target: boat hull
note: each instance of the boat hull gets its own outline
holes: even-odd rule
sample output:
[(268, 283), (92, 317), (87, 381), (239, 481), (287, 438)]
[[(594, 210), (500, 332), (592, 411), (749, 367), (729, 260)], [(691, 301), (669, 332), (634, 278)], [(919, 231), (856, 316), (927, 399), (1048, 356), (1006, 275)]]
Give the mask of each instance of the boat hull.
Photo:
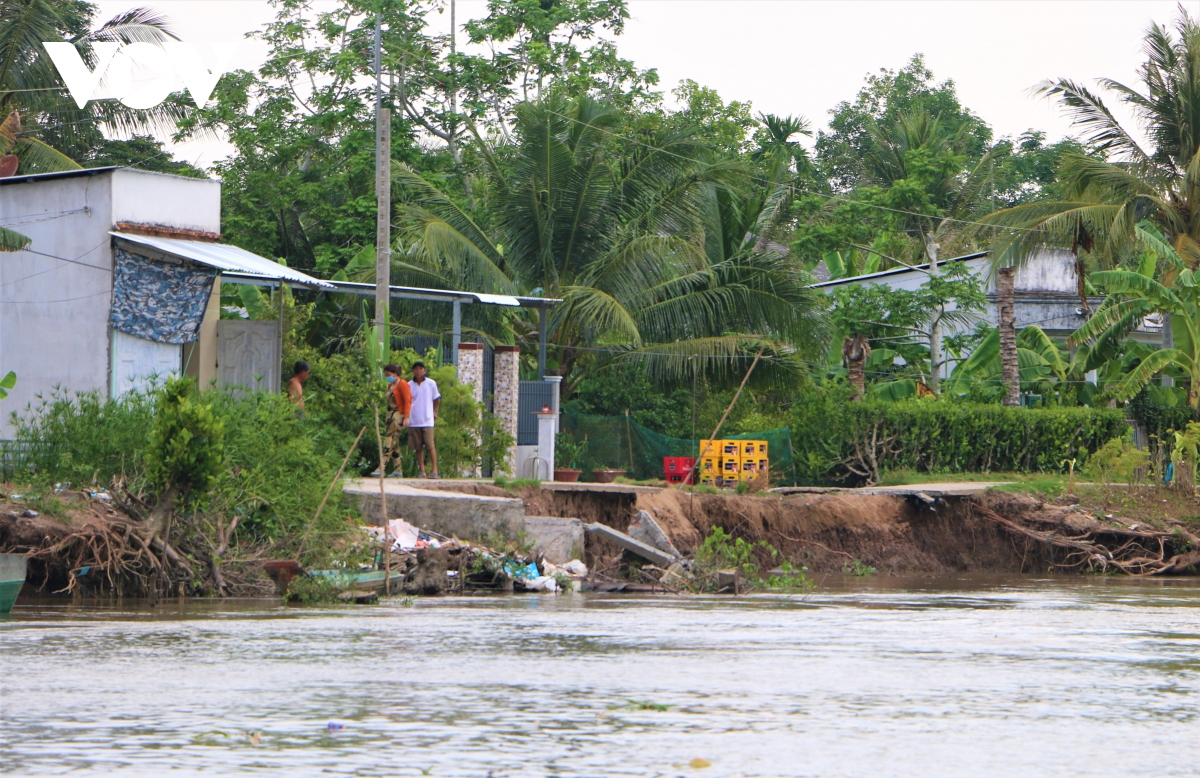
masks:
[(26, 557), (22, 554), (0, 554), (0, 614), (7, 613), (12, 609), (25, 581), (26, 573)]

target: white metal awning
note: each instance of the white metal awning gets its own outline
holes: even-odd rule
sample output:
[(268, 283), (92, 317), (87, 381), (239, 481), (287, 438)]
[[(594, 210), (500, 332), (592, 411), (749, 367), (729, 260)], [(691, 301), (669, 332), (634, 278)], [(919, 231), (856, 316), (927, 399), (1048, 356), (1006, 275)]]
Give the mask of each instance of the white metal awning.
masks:
[(190, 240), (141, 235), (114, 231), (109, 233), (123, 243), (132, 244), (142, 249), (149, 248), (163, 254), (196, 262), (219, 270), (312, 287), (332, 289), (334, 285), (326, 281), (320, 280), (276, 262), (231, 245)]

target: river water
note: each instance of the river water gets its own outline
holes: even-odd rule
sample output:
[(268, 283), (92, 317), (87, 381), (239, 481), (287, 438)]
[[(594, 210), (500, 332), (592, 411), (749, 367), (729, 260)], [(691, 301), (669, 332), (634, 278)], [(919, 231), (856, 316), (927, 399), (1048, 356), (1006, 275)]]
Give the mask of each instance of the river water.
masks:
[(225, 775), (450, 776), (1147, 776), (1196, 775), (1194, 748), (1200, 725), (1200, 582), (1085, 578), (957, 578), (829, 581), (812, 595), (693, 598), (563, 595), (430, 599), (341, 608), (282, 607), (272, 601), (80, 604), (34, 600), (0, 621), (0, 772), (15, 774)]

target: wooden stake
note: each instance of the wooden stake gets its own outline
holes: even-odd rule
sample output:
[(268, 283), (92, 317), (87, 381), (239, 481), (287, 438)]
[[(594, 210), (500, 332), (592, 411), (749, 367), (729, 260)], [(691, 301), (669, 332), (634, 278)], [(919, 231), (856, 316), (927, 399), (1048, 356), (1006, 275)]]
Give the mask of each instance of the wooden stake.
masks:
[(302, 539), (297, 556), (297, 562), (302, 555), (308, 537), (318, 520), (334, 488), (340, 479), (349, 460), (356, 449), (367, 427), (363, 426), (354, 441), (337, 471)]
[[(716, 437), (740, 396), (750, 376), (758, 363), (765, 348), (765, 346), (758, 351), (729, 405), (712, 433), (700, 455), (697, 459), (697, 463), (693, 467), (693, 473), (695, 473), (695, 467), (700, 464), (700, 460), (705, 456), (710, 449), (712, 442)], [(687, 483), (689, 479), (685, 479), (678, 488), (682, 489)]]
[(390, 596), (390, 550), (391, 546), (389, 542), (384, 469), (384, 452), (380, 428), (378, 404), (374, 404), (374, 412), (375, 428), (377, 439), (379, 456), (380, 505), (380, 514), (384, 530), (383, 538), (385, 548), (384, 552), (385, 568), (385, 596)]

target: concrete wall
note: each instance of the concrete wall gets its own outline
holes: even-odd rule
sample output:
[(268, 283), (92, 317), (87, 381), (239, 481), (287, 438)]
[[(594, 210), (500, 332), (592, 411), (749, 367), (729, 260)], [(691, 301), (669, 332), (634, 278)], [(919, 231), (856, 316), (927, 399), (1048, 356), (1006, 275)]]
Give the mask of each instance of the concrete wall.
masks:
[(17, 385), (0, 407), (0, 438), (11, 438), (10, 411), (21, 411), (40, 394), (47, 395), (57, 386), (70, 392), (109, 389), (109, 341), (108, 326), (112, 281), (112, 255), (108, 233), (112, 226), (111, 173), (44, 180), (8, 179), (0, 186), (0, 219), (5, 226), (33, 239), (29, 251), (0, 254), (0, 373), (17, 372)]
[(217, 359), (218, 349), (217, 333), (220, 311), (221, 282), (219, 275), (215, 282), (201, 323), (197, 340), (184, 347), (184, 363), (187, 375), (196, 378), (200, 387), (208, 387), (216, 383), (218, 366)]
[(0, 223), (32, 239), (29, 250), (0, 255), (0, 373), (17, 372), (17, 385), (0, 409), (0, 440), (13, 435), (8, 413), (34, 402), (36, 394), (49, 394), (56, 386), (66, 391), (110, 390), (110, 335), (108, 323), (112, 284), (112, 257), (110, 232), (118, 221), (144, 223), (210, 232), (220, 230), (220, 182), (119, 169), (54, 176), (0, 179)]
[(111, 223), (129, 222), (216, 233), (220, 233), (220, 181), (188, 178), (128, 169), (119, 169), (111, 172), (113, 210)]

